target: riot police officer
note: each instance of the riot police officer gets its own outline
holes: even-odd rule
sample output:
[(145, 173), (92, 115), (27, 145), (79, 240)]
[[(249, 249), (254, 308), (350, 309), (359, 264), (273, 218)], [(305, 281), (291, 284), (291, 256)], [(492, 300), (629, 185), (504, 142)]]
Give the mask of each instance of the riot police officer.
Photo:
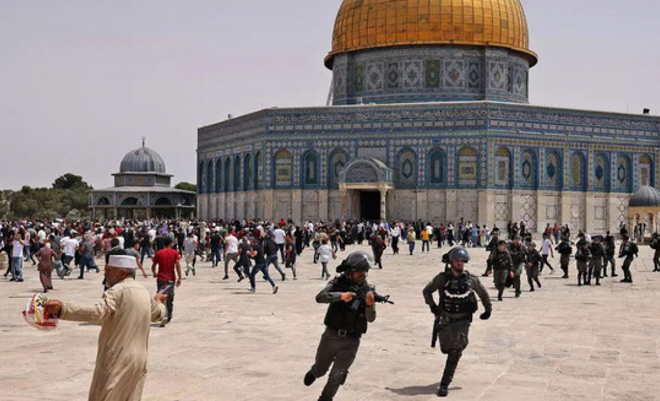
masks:
[(652, 238), (650, 244), (650, 248), (654, 250), (654, 254), (653, 258), (654, 268), (653, 272), (657, 272), (660, 271), (660, 236), (657, 232), (652, 234)]
[(638, 256), (638, 248), (635, 243), (630, 241), (630, 236), (626, 233), (622, 237), (623, 241), (620, 247), (619, 254), (619, 258), (625, 258), (622, 267), (624, 274), (624, 278), (619, 282), (628, 283), (633, 283), (632, 276), (630, 271), (630, 267), (634, 257)]
[(510, 254), (508, 250), (506, 241), (500, 240), (495, 251), (490, 254), (489, 259), (493, 268), (493, 272), (494, 283), (498, 291), (498, 301), (503, 301), (503, 293), (506, 286), (507, 278), (509, 277), (514, 278), (513, 266), (513, 262)]
[(513, 280), (513, 284), (515, 291), (515, 296), (516, 298), (520, 297), (521, 293), (521, 277), (523, 270), (523, 266), (527, 257), (527, 249), (521, 242), (521, 236), (515, 236), (513, 242), (509, 246), (509, 252), (511, 256), (513, 264), (513, 269), (514, 275)]
[(334, 397), (340, 386), (344, 384), (348, 374), (348, 370), (354, 361), (360, 344), (361, 337), (367, 330), (367, 325), (376, 319), (374, 288), (369, 285), (366, 280), (368, 272), (374, 259), (365, 252), (359, 251), (351, 254), (337, 267), (337, 272), (341, 274), (330, 281), (327, 285), (316, 297), (316, 303), (329, 303), (324, 322), (326, 328), (319, 344), (314, 364), (304, 377), (304, 385), (309, 386), (318, 378), (324, 376), (332, 364), (332, 368), (327, 382), (318, 401), (331, 401)]
[[(485, 311), (480, 317), (483, 321), (489, 319), (492, 311), (492, 305), (488, 293), (477, 277), (464, 270), (464, 266), (470, 259), (468, 251), (460, 246), (449, 251), (447, 258), (450, 264), (450, 269), (439, 274), (423, 289), (423, 296), (432, 313), (437, 316), (438, 326), (438, 337), (443, 354), (448, 355), (444, 371), (437, 394), (438, 396), (443, 397), (448, 395), (448, 386), (452, 381), (459, 361), (468, 344), (468, 336), (473, 314), (478, 310), (478, 306), (475, 291), (483, 304)], [(436, 304), (432, 294), (437, 291), (439, 295), (439, 303)]]

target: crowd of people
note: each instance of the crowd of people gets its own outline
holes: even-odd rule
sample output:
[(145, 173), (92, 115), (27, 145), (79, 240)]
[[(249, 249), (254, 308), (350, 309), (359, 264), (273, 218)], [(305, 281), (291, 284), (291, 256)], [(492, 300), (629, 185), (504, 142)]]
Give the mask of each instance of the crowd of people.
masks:
[[(292, 280), (297, 280), (297, 261), (304, 252), (314, 264), (319, 264), (320, 279), (330, 281), (317, 297), (317, 302), (330, 304), (325, 321), (327, 328), (321, 340), (315, 363), (305, 376), (304, 383), (310, 385), (334, 366), (320, 400), (331, 400), (345, 378), (367, 324), (375, 320), (374, 303), (384, 301), (366, 281), (366, 273), (371, 267), (383, 269), (383, 255), (387, 248), (398, 255), (400, 245), (406, 244), (409, 256), (415, 255), (417, 241), (422, 241), (421, 252), (430, 252), (431, 247), (453, 247), (443, 258), (445, 269), (424, 288), (424, 298), (436, 317), (437, 338), (441, 338), (441, 349), (448, 357), (438, 396), (445, 396), (467, 341), (469, 326), (477, 303), (474, 293), (478, 294), (486, 310), (480, 317), (487, 321), (492, 311), (489, 295), (477, 277), (462, 270), (470, 258), (468, 249), (481, 247), (489, 254), (482, 277), (492, 276), (501, 302), (505, 288), (513, 286), (515, 298), (522, 294), (522, 273), (526, 273), (530, 292), (542, 287), (539, 277), (546, 266), (552, 275), (556, 270), (548, 260), (557, 251), (564, 280), (568, 278), (571, 258), (576, 260), (578, 286), (600, 285), (601, 279), (609, 275), (616, 277), (616, 242), (612, 234), (590, 236), (582, 232), (572, 239), (568, 226), (548, 225), (543, 232), (539, 249), (524, 223), (508, 223), (505, 234), (496, 226), (489, 228), (463, 220), (435, 225), (428, 222), (308, 222), (297, 226), (292, 220), (276, 221), (148, 221), (0, 222), (0, 264), (10, 282), (22, 282), (25, 262), (37, 265), (44, 292), (53, 289), (52, 274), (54, 270), (62, 280), (77, 270), (82, 281), (88, 272), (101, 272), (96, 261), (105, 260), (104, 301), (96, 307), (83, 307), (56, 300), (49, 300), (46, 307), (64, 320), (100, 321), (103, 326), (99, 346), (121, 341), (125, 332), (132, 332), (147, 344), (149, 321), (159, 321), (164, 328), (173, 318), (175, 288), (181, 286), (183, 275), (196, 275), (197, 260), (210, 262), (212, 268), (224, 268), (223, 280), (229, 280), (230, 267), (235, 273), (237, 281), (249, 280), (249, 291), (256, 292), (257, 274), (270, 284), (273, 295), (280, 289), (268, 270), (272, 264), (283, 283), (290, 268)], [(640, 250), (622, 225), (618, 255), (622, 259), (623, 283), (632, 283), (630, 265)], [(371, 247), (371, 255), (361, 251), (351, 253), (337, 268), (339, 275), (332, 279), (327, 265), (351, 245), (365, 242)], [(151, 273), (156, 280), (157, 296), (150, 301), (143, 287), (133, 283), (138, 272), (148, 278), (145, 261), (151, 259)], [(91, 394), (112, 394), (117, 378), (95, 372)], [(660, 271), (660, 236), (654, 232), (649, 246), (654, 250), (654, 271)], [(141, 394), (145, 376), (136, 371), (134, 386), (126, 392), (133, 395)], [(146, 363), (146, 347), (135, 354), (142, 363)], [(137, 334), (132, 318), (142, 322)], [(436, 291), (440, 294), (437, 305), (432, 296)], [(115, 308), (124, 308), (133, 312), (118, 313)]]
[[(0, 265), (6, 265), (4, 276), (11, 281), (22, 282), (24, 263), (38, 264), (44, 292), (52, 289), (51, 271), (55, 271), (61, 279), (78, 270), (78, 279), (84, 279), (87, 272), (101, 272), (95, 260), (106, 256), (114, 249), (126, 249), (137, 256), (139, 271), (147, 278), (144, 260), (167, 248), (166, 241), (180, 254), (185, 275), (196, 274), (197, 260), (210, 261), (213, 268), (223, 265), (224, 280), (228, 280), (230, 266), (235, 273), (238, 281), (249, 279), (251, 291), (256, 291), (255, 277), (259, 272), (269, 282), (275, 294), (279, 289), (270, 273), (270, 265), (276, 270), (281, 281), (285, 281), (290, 268), (293, 281), (297, 279), (296, 260), (309, 247), (313, 263), (321, 263), (320, 276), (329, 280), (328, 263), (349, 245), (369, 242), (378, 268), (383, 268), (382, 257), (388, 246), (395, 255), (405, 243), (409, 255), (414, 255), (421, 240), (421, 253), (429, 252), (432, 245), (438, 248), (445, 246), (483, 247), (490, 253), (484, 276), (494, 274), (498, 290), (510, 280), (519, 297), (521, 273), (526, 270), (531, 292), (542, 285), (537, 278), (545, 266), (554, 271), (547, 259), (557, 251), (560, 255), (563, 278), (569, 278), (568, 265), (573, 254), (576, 260), (579, 285), (598, 284), (610, 266), (612, 276), (616, 277), (615, 238), (608, 232), (603, 236), (590, 237), (581, 232), (573, 240), (568, 225), (546, 225), (538, 250), (525, 223), (509, 222), (503, 234), (497, 226), (489, 227), (464, 221), (435, 224), (428, 222), (377, 222), (355, 221), (306, 222), (298, 226), (290, 220), (281, 219), (277, 222), (255, 221), (147, 221), (7, 222), (1, 223)], [(619, 234), (623, 241), (618, 255), (635, 254), (636, 245), (623, 225)], [(623, 267), (626, 282), (633, 281), (625, 259)], [(503, 270), (514, 277), (506, 279)]]

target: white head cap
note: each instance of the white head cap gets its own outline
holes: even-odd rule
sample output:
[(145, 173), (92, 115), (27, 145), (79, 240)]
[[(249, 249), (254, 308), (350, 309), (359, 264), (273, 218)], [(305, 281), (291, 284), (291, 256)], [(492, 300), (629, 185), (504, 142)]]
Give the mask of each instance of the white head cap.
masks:
[(123, 269), (132, 270), (136, 270), (137, 268), (136, 258), (132, 256), (124, 255), (110, 255), (109, 261), (108, 263), (108, 267)]

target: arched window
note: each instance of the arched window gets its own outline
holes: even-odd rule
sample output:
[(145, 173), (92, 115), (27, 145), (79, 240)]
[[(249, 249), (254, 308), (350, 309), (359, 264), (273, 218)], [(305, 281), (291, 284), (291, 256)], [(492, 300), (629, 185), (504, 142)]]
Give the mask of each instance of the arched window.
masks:
[(497, 150), (495, 157), (495, 185), (509, 188), (511, 185), (511, 152), (506, 148), (502, 147)]
[(397, 188), (408, 189), (416, 187), (416, 178), (417, 160), (415, 152), (412, 150), (408, 149), (400, 152), (398, 156), (397, 171)]
[(596, 156), (594, 168), (594, 189), (604, 191), (609, 191), (610, 187), (610, 171), (608, 158), (605, 154), (600, 154)]
[(253, 181), (253, 165), (251, 162), (251, 156), (250, 154), (246, 154), (244, 160), (244, 183), (243, 187), (244, 191), (248, 191)]
[(222, 160), (218, 158), (215, 162), (215, 192), (218, 193), (222, 191)]
[(129, 197), (125, 199), (121, 202), (122, 207), (123, 206), (132, 206), (141, 205), (141, 202), (135, 197)]
[(304, 159), (303, 168), (303, 181), (305, 185), (315, 186), (319, 184), (319, 166), (318, 155), (314, 152), (310, 152), (305, 155)]
[(641, 156), (639, 160), (640, 176), (640, 186), (654, 186), (654, 174), (653, 161), (649, 155), (646, 154)]
[(467, 147), (460, 150), (458, 154), (458, 183), (459, 187), (473, 187), (477, 185), (478, 172), (477, 151), (471, 147)]
[(431, 151), (428, 158), (428, 179), (430, 184), (434, 184), (436, 185), (445, 183), (445, 160), (444, 153), (442, 149), (436, 148)]
[(582, 190), (586, 189), (585, 170), (585, 162), (583, 154), (579, 152), (577, 152), (572, 155), (571, 159), (570, 172), (570, 188), (576, 190)]
[(224, 189), (225, 193), (230, 191), (231, 177), (231, 164), (232, 166), (231, 160), (228, 156), (225, 160), (224, 167)]
[(547, 187), (554, 189), (561, 189), (563, 181), (562, 178), (562, 160), (559, 154), (555, 152), (549, 152), (546, 159), (545, 171), (546, 183)]
[(526, 151), (521, 155), (520, 178), (520, 182), (521, 186), (532, 189), (536, 189), (538, 183), (537, 176), (537, 163), (535, 154), (531, 151)]
[(254, 189), (257, 190), (259, 189), (260, 182), (263, 178), (263, 161), (262, 152), (260, 151), (256, 153), (255, 161), (255, 165), (254, 170), (256, 173), (254, 176)]
[(348, 156), (344, 151), (340, 150), (335, 150), (331, 155), (329, 159), (328, 174), (327, 173), (328, 184), (329, 189), (337, 189), (338, 187), (339, 174), (348, 163)]
[(235, 191), (239, 191), (240, 189), (241, 167), (241, 160), (240, 156), (236, 155), (234, 159), (234, 164), (233, 175), (234, 173), (233, 182), (233, 190)]
[(627, 192), (632, 192), (631, 163), (629, 157), (624, 155), (619, 157), (617, 161), (615, 173), (615, 178), (614, 182), (616, 190)]
[(284, 188), (292, 186), (292, 157), (291, 153), (285, 150), (281, 150), (275, 154), (274, 158), (275, 182), (275, 188)]
[(203, 180), (204, 164), (205, 163), (201, 162), (198, 167), (197, 182), (198, 193), (202, 194), (204, 193)]
[(158, 206), (172, 206), (173, 204), (171, 199), (167, 197), (160, 197), (155, 201), (155, 205)]
[(213, 172), (214, 170), (213, 161), (209, 161), (207, 165), (206, 174), (206, 193), (212, 193), (214, 192), (213, 183)]
[(97, 204), (97, 205), (101, 206), (105, 206), (110, 205), (110, 203), (107, 197), (102, 197), (98, 199)]

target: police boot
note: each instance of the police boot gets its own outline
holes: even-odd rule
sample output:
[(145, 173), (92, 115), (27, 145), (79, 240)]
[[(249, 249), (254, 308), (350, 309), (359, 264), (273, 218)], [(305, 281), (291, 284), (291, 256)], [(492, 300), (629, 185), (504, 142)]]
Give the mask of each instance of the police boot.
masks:
[(436, 394), (437, 394), (438, 397), (446, 397), (448, 394), (448, 385), (442, 384), (441, 384)]
[(305, 374), (304, 381), (304, 385), (306, 386), (310, 386), (315, 382), (316, 378), (316, 377), (312, 372), (311, 370)]

